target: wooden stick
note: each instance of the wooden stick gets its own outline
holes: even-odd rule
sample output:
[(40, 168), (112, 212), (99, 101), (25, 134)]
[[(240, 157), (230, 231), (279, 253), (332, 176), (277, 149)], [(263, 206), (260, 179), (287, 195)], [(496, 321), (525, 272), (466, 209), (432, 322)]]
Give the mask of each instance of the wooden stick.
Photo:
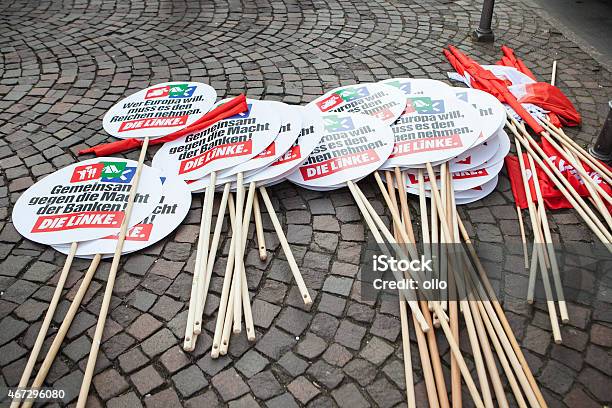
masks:
[[(210, 172), (210, 180), (205, 192), (204, 201), (202, 209), (202, 215), (201, 219), (204, 223), (203, 231), (203, 236), (199, 236), (198, 245), (199, 253), (196, 253), (196, 259), (200, 256), (200, 261), (198, 265), (199, 269), (196, 273), (194, 268), (194, 274), (197, 278), (197, 284), (195, 306), (193, 326), (193, 334), (201, 334), (202, 318), (206, 296), (207, 286), (207, 282), (211, 281), (207, 273), (211, 227), (213, 212), (214, 196), (216, 180), (216, 172)], [(202, 242), (201, 248), (199, 244), (200, 239)]]
[(555, 59), (553, 62), (551, 77), (551, 82), (550, 80), (551, 85), (555, 86), (557, 67), (557, 62)]
[[(52, 343), (49, 350), (46, 355), (30, 388), (33, 389), (38, 389), (42, 386), (66, 335), (81, 304), (82, 300), (88, 289), (91, 281), (96, 271), (101, 259), (101, 254), (96, 254), (92, 260), (89, 267), (84, 276), (72, 302)], [(34, 400), (26, 400), (21, 407), (28, 408), (33, 405)], [(27, 380), (26, 383), (23, 387), (27, 387)], [(20, 405), (18, 401), (16, 406)]]
[(267, 257), (266, 243), (263, 228), (261, 212), (259, 204), (258, 194), (256, 192), (254, 198), (253, 207), (257, 239), (258, 246), (259, 250), (259, 256), (261, 261), (266, 261)]
[(612, 184), (612, 171), (605, 166), (602, 162), (592, 156), (564, 132), (562, 128), (558, 128), (547, 119), (544, 118), (539, 121), (551, 130), (550, 134), (576, 154), (594, 170), (598, 172), (601, 177), (609, 184)]
[[(533, 172), (533, 178), (536, 194), (536, 198), (538, 202), (539, 217), (544, 235), (544, 240), (550, 265), (557, 296), (557, 302), (559, 306), (560, 314), (563, 323), (567, 323), (569, 319), (567, 308), (564, 296), (562, 283), (560, 278), (560, 274), (553, 243), (547, 218), (544, 202), (541, 191), (537, 172)], [(531, 169), (535, 169), (535, 164), (532, 157), (528, 156)], [(543, 280), (548, 280), (548, 273), (544, 278), (544, 271), (543, 273)]]
[(518, 204), (516, 205), (517, 217), (518, 219), (522, 243), (524, 256), (525, 268), (527, 270), (529, 269), (529, 265), (528, 250), (526, 237), (523, 218), (521, 209)]
[(272, 203), (264, 186), (260, 186), (259, 190), (278, 237), (288, 262), (289, 266), (297, 285), (305, 305), (310, 305), (312, 301), (298, 267), (279, 220), (276, 214)]
[[(390, 197), (378, 172), (374, 172), (375, 179), (380, 190), (386, 203), (390, 210), (392, 215), (393, 222), (402, 227), (397, 230), (399, 230), (401, 239), (402, 242), (407, 243), (407, 248), (410, 253), (414, 258), (416, 255), (416, 250), (412, 245), (408, 245), (411, 241), (398, 210), (397, 207), (394, 207)], [(401, 200), (401, 193), (400, 195), (400, 202)], [(370, 204), (368, 202), (363, 204)], [(354, 187), (356, 185), (353, 183)], [(367, 199), (364, 201), (368, 201)]]
[[(489, 281), (485, 270), (476, 253), (471, 240), (460, 217), (458, 219), (458, 226), (471, 258), (475, 266), (484, 289), (479, 286), (483, 300), (488, 296), (491, 301), (483, 301), (483, 304), (487, 310), (497, 332), (500, 336), (504, 349), (508, 351), (511, 349), (515, 352), (507, 354), (521, 382), (526, 395), (532, 406), (539, 406), (543, 408), (547, 407), (546, 403), (535, 379), (518, 343), (515, 337), (512, 329)], [(519, 365), (522, 369), (522, 377), (520, 373)], [(521, 378), (525, 378), (525, 382), (521, 381)], [(507, 336), (502, 336), (503, 332)], [(529, 397), (533, 394), (533, 398)]]
[[(547, 269), (545, 266), (545, 255), (543, 251), (544, 240), (541, 234), (540, 224), (538, 218), (532, 198), (531, 191), (527, 177), (526, 168), (522, 152), (521, 145), (515, 140), (517, 154), (522, 175), (523, 184), (528, 204), (532, 227), (535, 237), (535, 244), (537, 253), (539, 258), (539, 262), (547, 300), (547, 306), (552, 329), (555, 342), (559, 344), (561, 340), (561, 336), (556, 313), (556, 308), (549, 282)], [(537, 176), (535, 166), (531, 168), (531, 174), (534, 181), (534, 187)]]
[[(237, 238), (236, 234), (232, 232), (230, 243), (230, 245), (222, 288), (219, 306), (211, 351), (211, 358), (218, 358), (220, 351), (220, 347), (222, 339), (225, 318), (228, 304), (231, 304), (231, 299), (229, 298), (232, 278), (232, 274), (235, 257), (235, 249)], [(232, 194), (230, 194), (228, 198), (228, 205), (230, 213), (235, 206)], [(232, 230), (234, 231), (233, 223), (232, 225)]]
[(612, 241), (612, 236), (603, 225), (565, 177), (561, 173), (555, 166), (547, 166), (538, 154), (540, 154), (545, 160), (548, 156), (527, 132), (520, 135), (516, 127), (508, 123), (508, 127), (523, 146), (534, 159), (546, 174), (548, 175), (559, 190), (572, 205), (585, 221), (589, 227), (600, 239), (605, 244), (610, 244)]
[(134, 202), (139, 183), (145, 157), (149, 142), (149, 138), (145, 136), (138, 161), (136, 172), (134, 176), (119, 234), (116, 249), (113, 258), (96, 327), (87, 363), (86, 368), (77, 403), (77, 408), (84, 408), (86, 403), (93, 375), (99, 349), (111, 299), (122, 250), (125, 241)]
[[(471, 374), (461, 354), (461, 352), (452, 334), (445, 318), (441, 318), (440, 320), (442, 328), (447, 338), (451, 351), (457, 358), (460, 369), (464, 377), (466, 384), (476, 406), (480, 408), (485, 407), (480, 396), (477, 388), (471, 376)], [(364, 218), (370, 229), (375, 235), (380, 236), (374, 223), (358, 194), (352, 181), (348, 181), (347, 183)], [(443, 311), (437, 302), (433, 302), (434, 312), (441, 316), (445, 315)], [(387, 228), (386, 232), (390, 234)]]
[[(353, 183), (354, 190), (357, 192), (357, 197), (368, 212), (376, 227), (377, 224), (389, 242), (396, 245), (398, 244), (390, 233), (386, 234), (388, 231), (382, 220), (363, 193), (356, 184)], [(412, 290), (399, 291), (404, 294), (404, 298), (408, 301), (408, 304), (424, 332), (429, 332), (431, 325), (421, 312), (415, 296)], [(385, 249), (382, 250), (388, 256), (392, 255)], [(415, 277), (418, 281), (422, 281), (422, 277), (420, 276)], [(407, 256), (405, 253), (400, 255), (406, 260)], [(380, 237), (381, 240), (376, 242), (384, 242), (379, 234), (376, 238)], [(398, 251), (401, 249), (398, 245)]]
[[(535, 292), (535, 285), (537, 276), (538, 258), (538, 250), (537, 246), (538, 246), (536, 239), (534, 239), (533, 243), (531, 264), (529, 271), (529, 275), (527, 295), (526, 299), (529, 304), (533, 304), (534, 300)], [(546, 268), (546, 266), (542, 264), (541, 268)]]
[[(402, 297), (401, 293), (398, 293), (402, 339), (403, 354), (406, 391), (406, 399), (408, 408), (416, 408), (416, 398), (415, 394), (411, 356), (411, 351), (408, 318), (406, 304), (406, 300)], [(395, 194), (395, 187), (392, 172), (386, 170), (385, 174), (387, 190), (394, 208), (398, 208), (397, 198)], [(400, 240), (400, 236), (398, 228), (402, 227), (393, 222), (395, 240)]]
[[(242, 245), (237, 245), (235, 249), (234, 274), (234, 285), (236, 285), (233, 310), (233, 331), (236, 335), (241, 332), (242, 315), (241, 288), (241, 278), (243, 266), (244, 253)], [(244, 192), (243, 173), (239, 172), (237, 176), (236, 209), (236, 222), (235, 224), (236, 228), (235, 232), (239, 240), (242, 236), (242, 227), (244, 207)]]
[(200, 309), (197, 310), (196, 317), (196, 322), (200, 321), (200, 324), (194, 326), (194, 334), (199, 335), (201, 332), (201, 324), (210, 284), (212, 276), (221, 233), (231, 185), (230, 183), (226, 183), (223, 192), (219, 207), (211, 244), (206, 267), (204, 287), (202, 295), (202, 300), (199, 305)]
[[(25, 388), (27, 385), (41, 350), (60, 298), (74, 258), (78, 247), (78, 242), (72, 242), (67, 256), (51, 300), (40, 328), (33, 347), (19, 382), (18, 388)], [(19, 406), (21, 399), (14, 399), (11, 404), (11, 408), (15, 408)]]
[(401, 207), (402, 211), (402, 215), (405, 221), (406, 225), (406, 231), (409, 237), (412, 241), (410, 242), (416, 242), (414, 238), (414, 233), (412, 223), (408, 221), (411, 217), (408, 203), (403, 174), (400, 169), (397, 165), (394, 169), (395, 176), (399, 194)]
[[(226, 355), (228, 350), (229, 345), (233, 319), (234, 315), (233, 310), (235, 306), (235, 302), (234, 300), (237, 296), (241, 301), (241, 294), (237, 293), (237, 285), (235, 273), (232, 282), (231, 288), (228, 299), (228, 303), (226, 311), (222, 333), (221, 343), (219, 347), (219, 351), (220, 355)], [(238, 235), (236, 239), (239, 239)]]
[(430, 237), (428, 221), (427, 214), (427, 206), (426, 201), (424, 179), (423, 170), (419, 169), (417, 172), (417, 176), (419, 192), (420, 215), (421, 219), (421, 232), (424, 252), (423, 252), (426, 259), (431, 259), (431, 252)]

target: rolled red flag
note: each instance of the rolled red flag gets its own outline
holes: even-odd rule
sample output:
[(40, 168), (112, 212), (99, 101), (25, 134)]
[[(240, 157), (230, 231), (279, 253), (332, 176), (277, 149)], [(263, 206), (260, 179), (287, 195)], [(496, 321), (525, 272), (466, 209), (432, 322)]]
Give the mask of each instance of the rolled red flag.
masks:
[[(248, 106), (246, 102), (246, 98), (244, 94), (240, 94), (227, 102), (219, 106), (207, 113), (191, 125), (185, 128), (169, 134), (165, 136), (150, 140), (149, 145), (161, 144), (175, 140), (187, 134), (198, 132), (212, 125), (217, 122), (248, 110)], [(142, 139), (132, 138), (99, 145), (79, 151), (78, 155), (93, 153), (97, 156), (109, 156), (113, 154), (133, 150), (141, 147), (143, 143)]]

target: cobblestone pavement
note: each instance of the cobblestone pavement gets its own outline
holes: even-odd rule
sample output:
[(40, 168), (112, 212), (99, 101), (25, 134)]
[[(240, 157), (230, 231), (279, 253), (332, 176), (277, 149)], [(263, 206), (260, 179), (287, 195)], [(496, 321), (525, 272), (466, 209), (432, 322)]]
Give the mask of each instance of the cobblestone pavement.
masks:
[[(161, 81), (186, 79), (211, 83), (223, 97), (246, 91), (251, 96), (304, 104), (331, 87), (358, 81), (375, 81), (398, 75), (442, 79), (450, 68), (441, 55), (443, 45), (456, 44), (482, 63), (497, 60), (501, 43), (512, 46), (542, 80), (550, 76), (552, 59), (559, 59), (558, 84), (576, 104), (585, 119), (581, 132), (570, 133), (588, 143), (602, 125), (611, 88), (610, 74), (519, 0), (497, 2), (494, 26), (498, 41), (495, 45), (472, 44), (468, 35), (480, 16), (476, 5), (466, 1), (438, 0), (407, 1), (303, 0), (212, 1), (22, 1), (4, 0), (0, 6), (0, 254), (0, 387), (17, 384), (65, 258), (51, 249), (23, 240), (11, 225), (10, 214), (18, 195), (40, 177), (75, 161), (76, 150), (108, 140), (101, 127), (102, 115), (115, 101), (136, 90)], [(268, 262), (260, 262), (252, 243), (247, 253), (248, 277), (259, 341), (249, 345), (244, 336), (232, 339), (227, 357), (212, 362), (209, 356), (214, 312), (220, 290), (224, 259), (220, 259), (212, 285), (206, 330), (195, 352), (186, 355), (181, 349), (201, 202), (199, 195), (182, 227), (148, 251), (123, 257), (88, 406), (207, 407), (226, 404), (233, 407), (350, 406), (397, 406), (405, 400), (399, 320), (395, 303), (363, 302), (356, 295), (358, 264), (370, 239), (347, 189), (318, 194), (284, 183), (271, 190), (315, 305), (308, 309), (303, 306), (267, 217)], [(509, 319), (551, 407), (597, 407), (612, 400), (612, 278), (585, 268), (580, 276), (565, 276), (566, 289), (580, 281), (584, 294), (569, 303), (571, 322), (562, 328), (563, 345), (553, 345), (544, 302), (529, 307), (524, 300), (527, 281), (516, 245), (519, 233), (508, 181), (504, 176), (494, 194), (461, 210), (495, 287), (499, 287)], [(72, 398), (77, 396), (110, 262), (103, 261), (47, 380), (50, 386), (64, 388)], [(593, 242), (593, 237), (573, 212), (562, 211), (551, 216), (554, 238), (563, 244)], [(69, 305), (88, 262), (76, 260), (46, 346)], [(415, 343), (411, 344), (419, 406), (424, 406), (424, 385)], [(377, 210), (384, 211), (369, 179), (363, 183)], [(440, 339), (440, 349), (448, 363), (448, 346)]]

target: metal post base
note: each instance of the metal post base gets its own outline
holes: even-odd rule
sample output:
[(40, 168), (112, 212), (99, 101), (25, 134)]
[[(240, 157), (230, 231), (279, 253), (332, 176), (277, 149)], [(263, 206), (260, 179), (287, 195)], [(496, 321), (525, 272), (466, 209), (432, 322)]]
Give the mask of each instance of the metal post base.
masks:
[(482, 30), (478, 27), (472, 34), (472, 39), (477, 42), (491, 43), (494, 42), (495, 36), (494, 38), (494, 33), (490, 30)]
[(609, 163), (612, 163), (612, 154), (602, 154), (602, 153), (595, 150), (594, 146), (590, 146), (588, 150), (589, 154), (598, 160)]

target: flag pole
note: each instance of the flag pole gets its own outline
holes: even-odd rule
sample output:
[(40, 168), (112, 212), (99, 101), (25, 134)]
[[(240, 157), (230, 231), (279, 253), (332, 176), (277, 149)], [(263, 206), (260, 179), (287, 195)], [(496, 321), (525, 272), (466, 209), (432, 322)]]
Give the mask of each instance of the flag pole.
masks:
[(235, 217), (235, 233), (239, 239), (238, 244), (235, 249), (234, 274), (233, 276), (235, 288), (235, 292), (233, 300), (233, 333), (237, 334), (241, 332), (242, 315), (241, 288), (242, 278), (241, 280), (242, 271), (244, 268), (243, 262), (244, 254), (244, 250), (241, 244), (241, 240), (243, 232), (243, 220), (245, 200), (245, 192), (243, 180), (243, 173), (239, 172), (236, 179), (237, 187), (236, 196)]
[(149, 142), (149, 137), (145, 137), (141, 149), (135, 174), (125, 210), (123, 219), (118, 237), (117, 243), (110, 270), (97, 323), (92, 342), (92, 344), (77, 402), (77, 408), (84, 408), (87, 400), (99, 349), (106, 320), (121, 256), (126, 236), (134, 202), (140, 179)]
[[(46, 355), (30, 388), (33, 389), (38, 389), (42, 386), (67, 333), (81, 304), (82, 300), (88, 289), (91, 281), (101, 260), (101, 254), (96, 254), (91, 261), (90, 265), (82, 279), (81, 283), (76, 293), (57, 333)], [(26, 408), (30, 408), (34, 402), (33, 400), (26, 400), (21, 407)]]
[[(63, 267), (59, 277), (58, 281), (46, 313), (27, 362), (19, 382), (18, 388), (26, 388), (41, 350), (56, 309), (58, 304), (74, 258), (76, 254), (78, 243), (72, 242)], [(20, 399), (14, 399), (10, 407), (14, 408), (18, 407), (20, 403)]]
[(516, 204), (517, 217), (519, 224), (520, 231), (524, 257), (525, 267), (526, 270), (529, 270), (529, 265), (528, 250), (526, 237), (524, 223), (522, 213), (520, 206)]

